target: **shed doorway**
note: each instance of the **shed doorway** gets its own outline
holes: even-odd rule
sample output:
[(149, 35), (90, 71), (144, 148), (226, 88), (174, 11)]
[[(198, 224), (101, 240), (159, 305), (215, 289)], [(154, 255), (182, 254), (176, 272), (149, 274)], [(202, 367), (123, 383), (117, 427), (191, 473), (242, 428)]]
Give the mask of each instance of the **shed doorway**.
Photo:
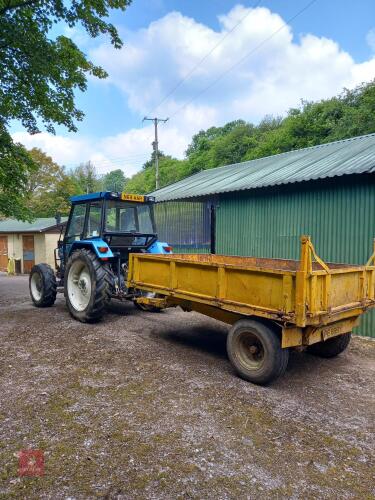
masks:
[(0, 236), (0, 271), (4, 271), (5, 272), (7, 271), (8, 259), (8, 237), (6, 236)]
[(22, 240), (23, 238), (23, 273), (27, 274), (28, 272), (29, 274), (32, 268), (35, 263), (34, 237), (33, 235), (23, 235)]

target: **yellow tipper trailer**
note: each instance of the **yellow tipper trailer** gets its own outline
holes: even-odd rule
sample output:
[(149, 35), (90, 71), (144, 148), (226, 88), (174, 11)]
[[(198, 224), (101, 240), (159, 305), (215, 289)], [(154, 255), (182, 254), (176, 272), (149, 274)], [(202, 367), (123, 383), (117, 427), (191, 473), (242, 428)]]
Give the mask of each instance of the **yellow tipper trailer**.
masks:
[(325, 357), (334, 357), (348, 346), (352, 329), (358, 324), (359, 316), (368, 308), (375, 306), (375, 251), (365, 266), (323, 262), (317, 255), (309, 237), (304, 235), (301, 239), (301, 257), (299, 261), (290, 260), (203, 254), (179, 254), (163, 255), (139, 253), (130, 255), (128, 278), (128, 288), (139, 290), (138, 304), (145, 309), (180, 306), (187, 311), (196, 311), (233, 325), (228, 335), (227, 349), (230, 360), (239, 374), (251, 382), (265, 384), (283, 374), (287, 365), (290, 348), (307, 348), (310, 352)]

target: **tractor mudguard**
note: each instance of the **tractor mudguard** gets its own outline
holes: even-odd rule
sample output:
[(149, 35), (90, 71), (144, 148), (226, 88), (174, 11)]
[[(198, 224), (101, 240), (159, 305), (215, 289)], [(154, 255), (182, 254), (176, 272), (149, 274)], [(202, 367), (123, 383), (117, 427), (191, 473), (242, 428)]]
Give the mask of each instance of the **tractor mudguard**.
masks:
[(170, 250), (165, 250), (171, 248), (168, 243), (156, 241), (147, 249), (147, 253), (156, 254), (170, 254), (173, 252)]
[[(85, 240), (76, 241), (72, 243), (70, 248), (68, 258), (74, 250), (84, 248), (91, 249), (96, 254), (98, 258), (106, 260), (109, 258), (113, 258), (114, 256), (111, 250), (108, 245), (102, 238), (97, 238), (92, 240), (89, 239)], [(100, 247), (102, 249), (106, 248), (105, 252), (99, 250)]]

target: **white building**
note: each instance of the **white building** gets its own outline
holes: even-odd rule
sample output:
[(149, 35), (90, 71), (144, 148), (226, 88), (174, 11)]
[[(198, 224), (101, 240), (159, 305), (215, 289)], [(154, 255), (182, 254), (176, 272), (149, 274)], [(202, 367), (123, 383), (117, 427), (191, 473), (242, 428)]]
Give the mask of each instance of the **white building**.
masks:
[[(16, 264), (15, 267), (17, 273), (29, 273), (33, 265), (44, 262), (49, 264), (54, 268), (54, 250), (57, 246), (61, 228), (61, 224), (57, 226), (55, 218), (37, 218), (32, 223), (11, 219), (0, 220), (0, 271), (7, 271), (9, 259), (14, 259)], [(62, 224), (66, 224), (67, 218), (62, 218)]]

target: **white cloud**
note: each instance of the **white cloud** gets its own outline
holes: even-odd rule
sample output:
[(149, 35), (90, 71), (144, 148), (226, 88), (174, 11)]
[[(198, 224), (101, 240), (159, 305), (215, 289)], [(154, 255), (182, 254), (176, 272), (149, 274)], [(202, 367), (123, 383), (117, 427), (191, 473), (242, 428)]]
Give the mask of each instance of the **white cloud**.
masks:
[[(119, 168), (123, 169), (126, 175), (130, 176), (137, 172), (150, 157), (152, 149), (151, 144), (154, 138), (154, 127), (150, 125), (140, 129), (134, 129), (112, 136), (108, 136), (96, 141), (89, 138), (84, 138), (56, 136), (44, 132), (32, 136), (26, 132), (17, 132), (11, 135), (15, 141), (23, 144), (29, 149), (36, 147), (42, 149), (57, 162), (70, 168), (76, 166), (81, 162), (92, 161), (100, 175), (112, 170)], [(191, 131), (185, 136), (174, 126), (165, 126), (159, 125), (161, 134), (159, 145), (160, 150), (181, 158), (191, 135)]]
[[(292, 30), (280, 16), (263, 7), (252, 9), (238, 5), (225, 15), (218, 16), (221, 28), (218, 32), (177, 12), (172, 12), (135, 33), (127, 33), (126, 48), (116, 52), (105, 43), (91, 52), (91, 57), (106, 68), (110, 75), (107, 84), (113, 84), (124, 92), (133, 111), (144, 114), (160, 102), (170, 89), (194, 67), (210, 49), (215, 46), (242, 18), (241, 23), (213, 52), (204, 62), (176, 91), (171, 98), (157, 110), (162, 114), (171, 114), (192, 97), (211, 83), (235, 63), (243, 58), (250, 52), (249, 56), (194, 102), (197, 107), (204, 105), (212, 108), (217, 123), (241, 117), (256, 121), (266, 114), (284, 113), (288, 108), (297, 104), (301, 98), (312, 100), (331, 96), (339, 92), (344, 86), (351, 87), (375, 76), (375, 59), (359, 64), (333, 40), (308, 34), (302, 35), (298, 41), (294, 40)], [(176, 123), (181, 122), (176, 115)]]
[(23, 144), (29, 149), (36, 147), (41, 149), (53, 158), (56, 162), (69, 168), (76, 167), (79, 163), (91, 160), (96, 167), (99, 174), (103, 174), (113, 169), (122, 168), (127, 175), (130, 176), (139, 170), (144, 162), (150, 157), (150, 147), (145, 148), (144, 144), (153, 134), (150, 126), (147, 134), (146, 129), (142, 130), (132, 130), (126, 133), (111, 137), (106, 137), (98, 141), (88, 138), (55, 136), (44, 132), (35, 135), (31, 135), (26, 132), (17, 132), (11, 135), (15, 141)]
[(46, 152), (56, 161), (62, 164), (71, 164), (77, 161), (77, 158), (81, 158), (88, 159), (91, 149), (89, 140), (75, 137), (73, 138), (56, 135), (56, 136), (43, 132), (35, 135), (31, 135), (26, 132), (15, 132), (12, 136), (14, 141), (22, 143), (28, 149), (35, 147), (39, 148)]
[[(102, 85), (113, 85), (122, 91), (130, 109), (142, 117), (154, 108), (173, 87), (242, 19), (238, 27), (232, 32), (155, 113), (161, 117), (171, 116), (171, 120), (160, 128), (160, 149), (181, 158), (193, 134), (201, 129), (239, 118), (257, 122), (266, 114), (284, 114), (289, 107), (298, 105), (301, 99), (316, 100), (337, 94), (345, 87), (351, 87), (375, 77), (375, 57), (359, 64), (333, 40), (311, 34), (305, 34), (296, 39), (291, 29), (279, 15), (263, 7), (251, 9), (238, 5), (226, 14), (219, 16), (220, 30), (216, 31), (178, 12), (172, 12), (153, 22), (146, 28), (124, 34), (125, 47), (115, 51), (109, 44), (103, 43), (89, 53), (90, 58), (105, 68), (110, 76)], [(28, 146), (38, 144), (61, 163), (95, 159), (99, 170), (104, 171), (122, 166), (128, 175), (140, 168), (142, 155), (149, 158), (153, 136), (152, 126), (145, 126), (96, 141), (86, 138), (54, 137), (44, 134), (26, 138), (25, 134), (15, 134), (21, 142), (26, 142)], [(183, 105), (218, 78), (219, 82), (182, 109)], [(372, 29), (367, 36), (368, 45), (375, 47), (375, 33)], [(221, 79), (221, 74), (243, 58), (242, 62)], [(122, 157), (122, 162), (110, 160)]]

